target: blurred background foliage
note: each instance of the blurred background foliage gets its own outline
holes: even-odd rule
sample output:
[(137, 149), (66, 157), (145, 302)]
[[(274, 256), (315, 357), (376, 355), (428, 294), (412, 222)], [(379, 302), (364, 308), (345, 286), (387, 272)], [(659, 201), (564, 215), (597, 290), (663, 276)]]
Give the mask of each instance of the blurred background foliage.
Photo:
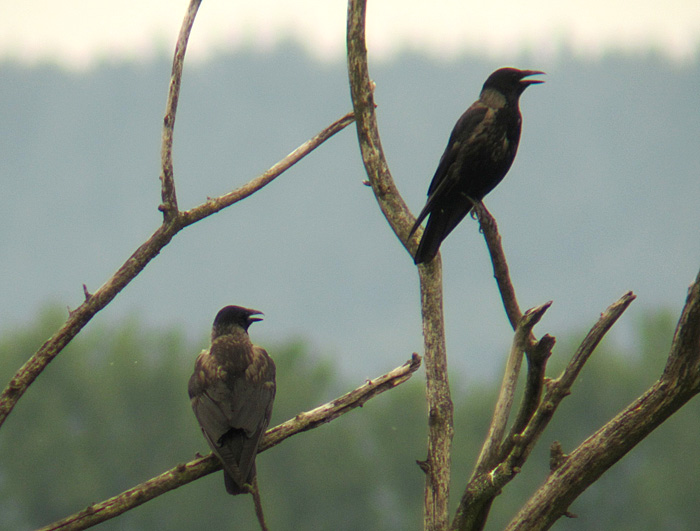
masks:
[[(147, 329), (136, 315), (115, 325), (92, 325), (55, 360), (26, 393), (0, 431), (0, 529), (19, 530), (40, 527), (124, 490), (208, 450), (189, 406), (186, 388), (196, 354), (207, 342), (206, 336), (193, 345), (179, 329)], [(258, 457), (259, 479), (270, 529), (419, 530), (422, 526), (423, 475), (414, 461), (426, 458), (426, 436), (423, 371), (410, 381), (327, 425), (294, 437)], [(680, 411), (582, 495), (570, 508), (579, 518), (560, 520), (555, 530), (693, 530), (700, 516), (697, 500), (700, 493), (700, 402), (696, 400)], [(558, 439), (567, 453), (656, 380), (663, 367), (675, 324), (675, 317), (666, 311), (648, 315), (636, 324), (636, 348), (630, 353), (607, 341), (601, 345), (566, 399), (529, 462), (495, 503), (488, 529), (501, 529), (548, 473), (548, 445)], [(123, 530), (257, 529), (250, 496), (227, 496), (220, 472), (166, 494), (97, 528)], [(278, 365), (278, 390), (272, 426), (362, 384), (342, 378), (332, 358), (313, 351), (302, 341), (267, 345), (262, 326), (253, 338), (268, 349)], [(456, 506), (486, 431), (498, 383), (466, 384), (460, 373), (451, 374), (455, 409), (452, 503)], [(4, 385), (22, 363), (62, 324), (66, 311), (55, 307), (45, 310), (32, 325), (6, 333), (0, 340), (0, 378)], [(548, 373), (556, 375), (581, 339), (575, 335), (559, 338)], [(386, 371), (406, 360), (386, 359)]]

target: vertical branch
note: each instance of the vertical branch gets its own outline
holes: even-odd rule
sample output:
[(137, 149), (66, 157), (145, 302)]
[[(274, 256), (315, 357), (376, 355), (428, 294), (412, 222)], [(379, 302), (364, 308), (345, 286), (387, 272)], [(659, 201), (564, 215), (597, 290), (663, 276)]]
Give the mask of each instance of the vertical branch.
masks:
[(425, 358), (426, 382), (426, 390), (429, 413), (428, 423), (429, 433), (427, 461), (418, 463), (426, 474), (424, 500), (424, 527), (426, 531), (447, 529), (450, 476), (451, 468), (451, 447), (453, 435), (453, 404), (451, 398), (448, 377), (444, 325), (441, 260), (439, 253), (435, 259), (418, 267), (420, 279)]
[(383, 152), (376, 119), (373, 89), (374, 84), (369, 77), (365, 39), (365, 24), (366, 0), (349, 0), (347, 46), (349, 80), (361, 153), (372, 189), (382, 212), (399, 239), (408, 250), (410, 243), (414, 251), (418, 242), (418, 234), (411, 243), (407, 242), (407, 237), (413, 223), (414, 219), (400, 195), (391, 175)]
[[(424, 526), (426, 530), (442, 530), (447, 528), (451, 450), (453, 431), (453, 409), (448, 382), (443, 312), (441, 260), (437, 258), (428, 264), (424, 264), (418, 267), (421, 286), (421, 301), (424, 337), (427, 396), (429, 415), (429, 436), (427, 461), (419, 463), (426, 476), (424, 515)], [(369, 77), (365, 39), (366, 0), (349, 0), (347, 38), (348, 68), (351, 92), (361, 153), (370, 184), (380, 207), (392, 229), (409, 253), (417, 247), (419, 233), (409, 242), (408, 235), (414, 220), (398, 191), (391, 176), (381, 145), (376, 118), (372, 83)]]
[(162, 172), (160, 177), (161, 187), (162, 203), (159, 207), (164, 216), (164, 222), (168, 222), (175, 218), (178, 213), (178, 207), (174, 180), (172, 152), (174, 126), (179, 96), (186, 49), (188, 41), (201, 0), (191, 0), (182, 24), (175, 49), (165, 113), (162, 137), (161, 156)]

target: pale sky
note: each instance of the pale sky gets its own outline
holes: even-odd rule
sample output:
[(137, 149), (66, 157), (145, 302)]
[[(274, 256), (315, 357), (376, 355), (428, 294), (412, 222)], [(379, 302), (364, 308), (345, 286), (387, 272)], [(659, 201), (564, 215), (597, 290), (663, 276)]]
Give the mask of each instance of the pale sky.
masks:
[[(368, 10), (368, 46), (375, 58), (385, 58), (402, 49), (422, 50), (436, 57), (449, 57), (459, 52), (484, 53), (494, 57), (512, 55), (515, 50), (525, 50), (540, 56), (554, 56), (565, 45), (581, 55), (597, 57), (608, 50), (643, 52), (654, 49), (675, 60), (683, 61), (695, 58), (700, 48), (700, 0), (690, 0), (501, 0), (494, 2), (455, 0), (370, 0)], [(171, 51), (188, 1), (182, 0), (0, 0), (0, 57), (30, 62), (49, 59), (74, 67), (84, 67), (102, 59), (149, 57), (164, 50)], [(218, 50), (230, 50), (245, 46), (272, 48), (282, 40), (292, 38), (321, 59), (340, 59), (344, 51), (346, 2), (339, 0), (258, 0), (254, 2), (231, 0), (204, 0), (196, 22), (189, 50), (191, 60), (201, 59)]]

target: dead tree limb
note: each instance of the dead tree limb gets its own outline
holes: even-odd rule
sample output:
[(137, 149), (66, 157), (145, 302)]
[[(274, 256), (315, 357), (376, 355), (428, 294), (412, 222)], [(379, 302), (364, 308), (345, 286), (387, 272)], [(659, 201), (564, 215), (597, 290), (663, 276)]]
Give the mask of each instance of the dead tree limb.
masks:
[[(700, 272), (689, 290), (686, 302), (677, 326), (665, 369), (660, 379), (643, 394), (592, 435), (565, 458), (513, 519), (507, 528), (508, 531), (521, 530), (541, 530), (550, 528), (558, 518), (566, 514), (570, 504), (605, 472), (700, 391)], [(571, 367), (553, 385), (553, 394), (559, 396), (564, 389), (557, 388), (574, 378), (577, 371), (576, 364), (585, 362), (585, 352), (572, 361)]]
[(163, 213), (165, 224), (177, 216), (178, 210), (172, 156), (174, 126), (178, 103), (185, 55), (189, 38), (201, 0), (191, 0), (181, 26), (175, 49), (165, 113), (162, 137), (161, 158), (161, 190), (162, 202), (160, 209)]
[[(568, 395), (576, 377), (601, 340), (636, 297), (629, 291), (604, 311), (599, 320), (591, 329), (575, 353), (561, 376), (547, 384), (545, 394), (521, 431), (515, 433), (511, 432), (502, 445), (497, 462), (492, 462), (492, 466), (471, 478), (463, 496), (452, 524), (452, 529), (462, 531), (482, 529), (493, 499), (500, 493), (502, 488), (516, 476), (527, 459), (564, 397)], [(544, 380), (544, 366), (540, 373)]]
[(528, 346), (528, 340), (532, 329), (540, 320), (551, 304), (551, 301), (542, 305), (527, 311), (521, 319), (516, 329), (494, 413), (487, 437), (475, 466), (474, 475), (478, 475), (495, 466), (504, 437), (515, 393), (520, 364), (525, 350)]
[[(447, 366), (444, 327), (441, 260), (439, 255), (433, 261), (418, 267), (420, 280), (421, 302), (425, 355), (427, 401), (429, 414), (429, 434), (427, 459), (418, 463), (426, 474), (424, 506), (424, 529), (429, 530), (442, 530), (447, 528), (451, 457), (451, 448), (453, 433), (453, 406), (450, 394)], [(420, 230), (409, 242), (408, 235), (415, 220), (402, 199), (395, 185), (382, 149), (375, 112), (373, 85), (369, 75), (365, 34), (366, 0), (350, 0), (348, 5), (347, 26), (347, 55), (350, 86), (360, 149), (369, 181), (377, 201), (390, 226), (412, 257), (422, 232)]]
[[(221, 463), (212, 453), (177, 466), (151, 479), (102, 502), (94, 504), (81, 511), (40, 529), (39, 531), (75, 531), (88, 528), (115, 517), (156, 497), (221, 469)], [(309, 411), (300, 413), (293, 418), (267, 431), (259, 447), (258, 452), (263, 452), (275, 446), (293, 435), (319, 427), (362, 405), (374, 397), (407, 381), (421, 365), (421, 357), (414, 353), (412, 358), (404, 364), (381, 376), (372, 380), (336, 399)]]
[(109, 304), (120, 291), (126, 287), (171, 240), (181, 230), (251, 195), (271, 182), (294, 164), (313, 151), (329, 138), (353, 122), (353, 114), (349, 113), (326, 128), (261, 175), (242, 186), (220, 197), (214, 198), (190, 210), (181, 212), (169, 221), (162, 224), (145, 243), (138, 248), (106, 283), (88, 297), (79, 307), (72, 311), (63, 326), (48, 340), (39, 349), (16, 373), (0, 396), (0, 427), (16, 404), (32, 383), (45, 368), (100, 310)]
[(201, 0), (191, 0), (180, 31), (173, 60), (172, 73), (165, 114), (161, 152), (162, 156), (161, 190), (162, 202), (159, 208), (164, 214), (163, 224), (126, 261), (110, 279), (92, 295), (84, 285), (85, 300), (78, 308), (70, 312), (69, 318), (59, 330), (37, 350), (35, 354), (18, 370), (0, 396), (0, 427), (16, 404), (32, 383), (45, 368), (98, 312), (108, 305), (120, 291), (126, 287), (171, 240), (182, 229), (231, 205), (249, 196), (269, 183), (332, 136), (346, 127), (354, 120), (353, 114), (349, 113), (329, 126), (258, 177), (239, 188), (220, 197), (212, 199), (188, 211), (182, 212), (178, 210), (172, 164), (172, 142), (184, 57), (190, 32)]

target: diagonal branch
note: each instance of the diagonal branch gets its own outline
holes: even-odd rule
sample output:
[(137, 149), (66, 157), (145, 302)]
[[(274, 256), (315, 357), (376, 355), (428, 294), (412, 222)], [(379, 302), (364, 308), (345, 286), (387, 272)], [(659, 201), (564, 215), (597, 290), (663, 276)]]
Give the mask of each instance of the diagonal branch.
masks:
[(681, 381), (683, 385), (696, 392), (700, 391), (700, 271), (694, 283), (689, 287), (686, 303), (675, 332), (671, 351), (663, 374), (662, 379), (671, 381), (675, 379)]
[[(473, 210), (479, 221), (481, 230), (484, 235), (490, 255), (496, 280), (506, 313), (512, 328), (515, 330), (522, 317), (522, 313), (518, 304), (514, 288), (510, 278), (509, 269), (501, 243), (501, 239), (495, 219), (487, 209), (481, 200), (473, 203)], [(534, 337), (531, 342), (534, 343)]]
[[(517, 301), (496, 221), (481, 201), (472, 201), (474, 214), (478, 220), (488, 248), (496, 281), (506, 314), (513, 329), (516, 333), (510, 355), (505, 368), (502, 385), (490, 429), (476, 465), (469, 480), (452, 524), (453, 529), (482, 529), (488, 516), (493, 498), (498, 494), (498, 490), (485, 490), (479, 486), (479, 477), (497, 465), (512, 448), (513, 434), (522, 431), (539, 404), (543, 386), (546, 363), (555, 342), (553, 337), (546, 335), (538, 342), (532, 333), (531, 329), (551, 303), (529, 311), (524, 317)], [(520, 373), (523, 353), (528, 355), (528, 374), (525, 389), (519, 410), (508, 437), (503, 439), (513, 400), (516, 384)], [(535, 318), (530, 327), (526, 323)], [(475, 506), (475, 498), (480, 502)]]
[[(515, 435), (521, 432), (529, 421), (539, 404), (543, 389), (546, 364), (556, 340), (551, 336), (547, 334), (538, 341), (530, 332), (524, 350), (528, 358), (528, 371), (524, 394), (518, 414), (511, 428), (510, 434), (501, 450), (501, 455), (509, 453), (512, 448), (512, 442)], [(505, 310), (511, 324), (514, 328), (522, 318), (522, 313), (519, 307), (509, 271), (496, 221), (483, 203), (479, 201), (474, 203), (473, 209), (479, 220), (481, 230), (485, 238), (492, 262), (494, 273)], [(513, 372), (508, 378), (517, 380), (521, 364), (512, 363)]]
[(72, 311), (63, 326), (48, 340), (39, 349), (18, 371), (0, 396), (0, 427), (17, 402), (32, 383), (45, 368), (97, 313), (110, 303), (119, 292), (127, 286), (170, 241), (180, 230), (241, 200), (264, 187), (290, 167), (317, 148), (329, 138), (349, 125), (353, 120), (353, 114), (348, 114), (325, 129), (282, 160), (259, 177), (220, 198), (213, 199), (189, 211), (180, 213), (169, 222), (164, 222), (125, 262), (110, 279), (93, 294), (86, 293), (85, 301), (76, 309)]
[(235, 190), (216, 198), (212, 198), (202, 204), (187, 211), (181, 212), (180, 218), (185, 226), (194, 223), (219, 211), (253, 194), (271, 182), (321, 145), (337, 133), (344, 129), (354, 121), (354, 115), (351, 111), (331, 124), (309, 140), (297, 148), (284, 158), (259, 176)]
[(566, 396), (570, 393), (570, 389), (581, 370), (599, 343), (607, 332), (614, 324), (631, 303), (635, 300), (636, 296), (631, 292), (626, 292), (619, 300), (614, 303), (603, 312), (599, 320), (589, 332), (584, 339), (571, 360), (560, 377), (551, 382), (550, 390), (547, 395), (556, 396), (557, 404)]
[[(425, 357), (427, 397), (429, 414), (429, 435), (427, 461), (419, 463), (426, 475), (424, 507), (424, 526), (427, 531), (447, 529), (452, 437), (453, 433), (453, 405), (451, 400), (447, 369), (442, 292), (442, 276), (440, 257), (418, 267), (420, 285)], [(380, 207), (390, 226), (410, 254), (417, 248), (420, 230), (410, 242), (408, 236), (414, 220), (395, 185), (382, 149), (376, 117), (372, 82), (369, 76), (365, 35), (366, 0), (349, 0), (347, 19), (347, 53), (350, 87), (361, 153), (370, 184)]]
[[(38, 531), (75, 531), (87, 528), (115, 517), (160, 495), (221, 469), (221, 464), (212, 453), (177, 466), (149, 480), (105, 501), (92, 505), (80, 512), (46, 526)], [(307, 412), (300, 413), (293, 418), (267, 431), (257, 451), (262, 452), (275, 446), (293, 435), (319, 427), (362, 405), (372, 398), (407, 381), (421, 365), (421, 357), (414, 353), (412, 358), (403, 365), (373, 380), (368, 381), (361, 386), (332, 401)]]
[(452, 528), (462, 530), (483, 528), (489, 513), (492, 501), (500, 491), (483, 487), (481, 479), (486, 473), (496, 467), (500, 461), (502, 444), (515, 393), (519, 371), (525, 349), (529, 347), (529, 343), (533, 328), (540, 320), (552, 303), (549, 302), (529, 310), (524, 314), (516, 328), (509, 357), (506, 366), (501, 387), (489, 431), (452, 523)]

